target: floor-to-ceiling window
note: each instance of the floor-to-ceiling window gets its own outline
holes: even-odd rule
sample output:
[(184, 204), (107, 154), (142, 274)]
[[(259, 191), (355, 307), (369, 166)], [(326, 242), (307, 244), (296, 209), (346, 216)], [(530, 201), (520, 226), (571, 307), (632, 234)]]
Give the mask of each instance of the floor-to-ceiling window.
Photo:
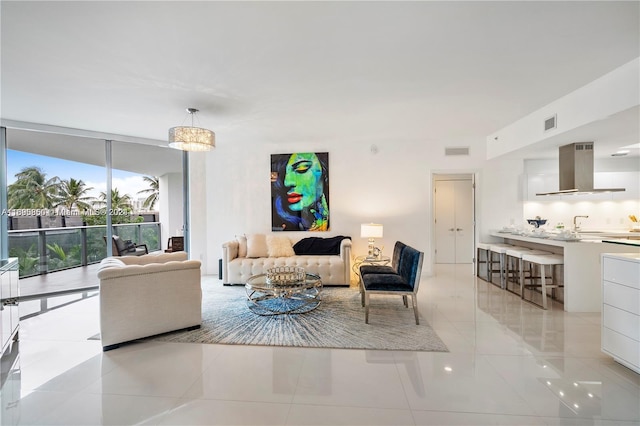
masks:
[[(7, 244), (7, 255), (20, 258), (21, 276), (31, 276), (98, 262), (107, 255), (109, 233), (106, 225), (109, 217), (112, 224), (111, 233), (139, 244), (145, 244), (150, 251), (162, 250), (166, 244), (164, 236), (170, 236), (180, 231), (182, 220), (182, 187), (178, 183), (182, 181), (182, 165), (180, 152), (146, 144), (112, 141), (96, 138), (7, 128), (6, 169), (2, 172), (7, 179), (3, 186), (7, 207), (3, 220), (4, 237)], [(162, 198), (172, 199), (170, 204)], [(174, 204), (179, 208), (169, 208)]]

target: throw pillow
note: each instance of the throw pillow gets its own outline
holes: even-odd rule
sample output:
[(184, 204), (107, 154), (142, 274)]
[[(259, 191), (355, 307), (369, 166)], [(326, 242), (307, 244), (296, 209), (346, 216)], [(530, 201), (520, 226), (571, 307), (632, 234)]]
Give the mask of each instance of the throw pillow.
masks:
[(136, 245), (131, 241), (133, 240), (124, 240), (125, 248), (126, 251), (129, 252), (135, 252), (136, 250)]
[(99, 265), (98, 272), (102, 270), (114, 267), (122, 267), (126, 266), (126, 264), (120, 260), (114, 257), (110, 258), (106, 258), (101, 261)]
[(247, 236), (243, 234), (243, 235), (236, 236), (236, 240), (238, 241), (239, 245), (238, 253), (238, 257), (247, 257)]
[(251, 234), (247, 236), (247, 258), (255, 258), (268, 257), (268, 250), (266, 240), (266, 236), (263, 234)]
[(267, 235), (266, 239), (269, 257), (288, 257), (296, 255), (292, 247), (291, 240), (287, 237), (283, 236)]

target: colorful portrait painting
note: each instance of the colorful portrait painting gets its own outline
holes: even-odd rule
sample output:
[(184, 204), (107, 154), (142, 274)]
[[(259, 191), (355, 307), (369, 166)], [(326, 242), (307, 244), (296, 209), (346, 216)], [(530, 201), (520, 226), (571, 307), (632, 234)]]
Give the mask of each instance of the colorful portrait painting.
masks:
[(271, 154), (271, 184), (272, 206), (272, 231), (329, 231), (329, 176), (328, 153), (307, 153)]

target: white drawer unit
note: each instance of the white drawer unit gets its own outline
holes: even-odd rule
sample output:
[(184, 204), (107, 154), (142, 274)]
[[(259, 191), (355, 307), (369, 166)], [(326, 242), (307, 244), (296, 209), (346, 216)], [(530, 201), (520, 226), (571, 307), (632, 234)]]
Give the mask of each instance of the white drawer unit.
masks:
[(640, 253), (624, 253), (608, 254), (604, 253), (602, 257), (602, 334), (601, 345), (602, 351), (610, 355), (618, 362), (640, 374)]
[(603, 272), (603, 280), (606, 281), (623, 285), (637, 289), (640, 289), (640, 262), (638, 259), (639, 254), (627, 254), (621, 253), (619, 254), (603, 254), (602, 268)]

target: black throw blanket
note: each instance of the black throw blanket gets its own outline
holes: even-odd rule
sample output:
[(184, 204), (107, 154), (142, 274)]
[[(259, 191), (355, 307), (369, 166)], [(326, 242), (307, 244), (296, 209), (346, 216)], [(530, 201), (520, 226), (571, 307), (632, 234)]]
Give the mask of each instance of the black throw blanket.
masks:
[(342, 240), (346, 238), (351, 239), (349, 236), (336, 236), (334, 237), (325, 238), (315, 237), (309, 237), (301, 240), (294, 244), (293, 248), (296, 255), (340, 255), (340, 245)]

